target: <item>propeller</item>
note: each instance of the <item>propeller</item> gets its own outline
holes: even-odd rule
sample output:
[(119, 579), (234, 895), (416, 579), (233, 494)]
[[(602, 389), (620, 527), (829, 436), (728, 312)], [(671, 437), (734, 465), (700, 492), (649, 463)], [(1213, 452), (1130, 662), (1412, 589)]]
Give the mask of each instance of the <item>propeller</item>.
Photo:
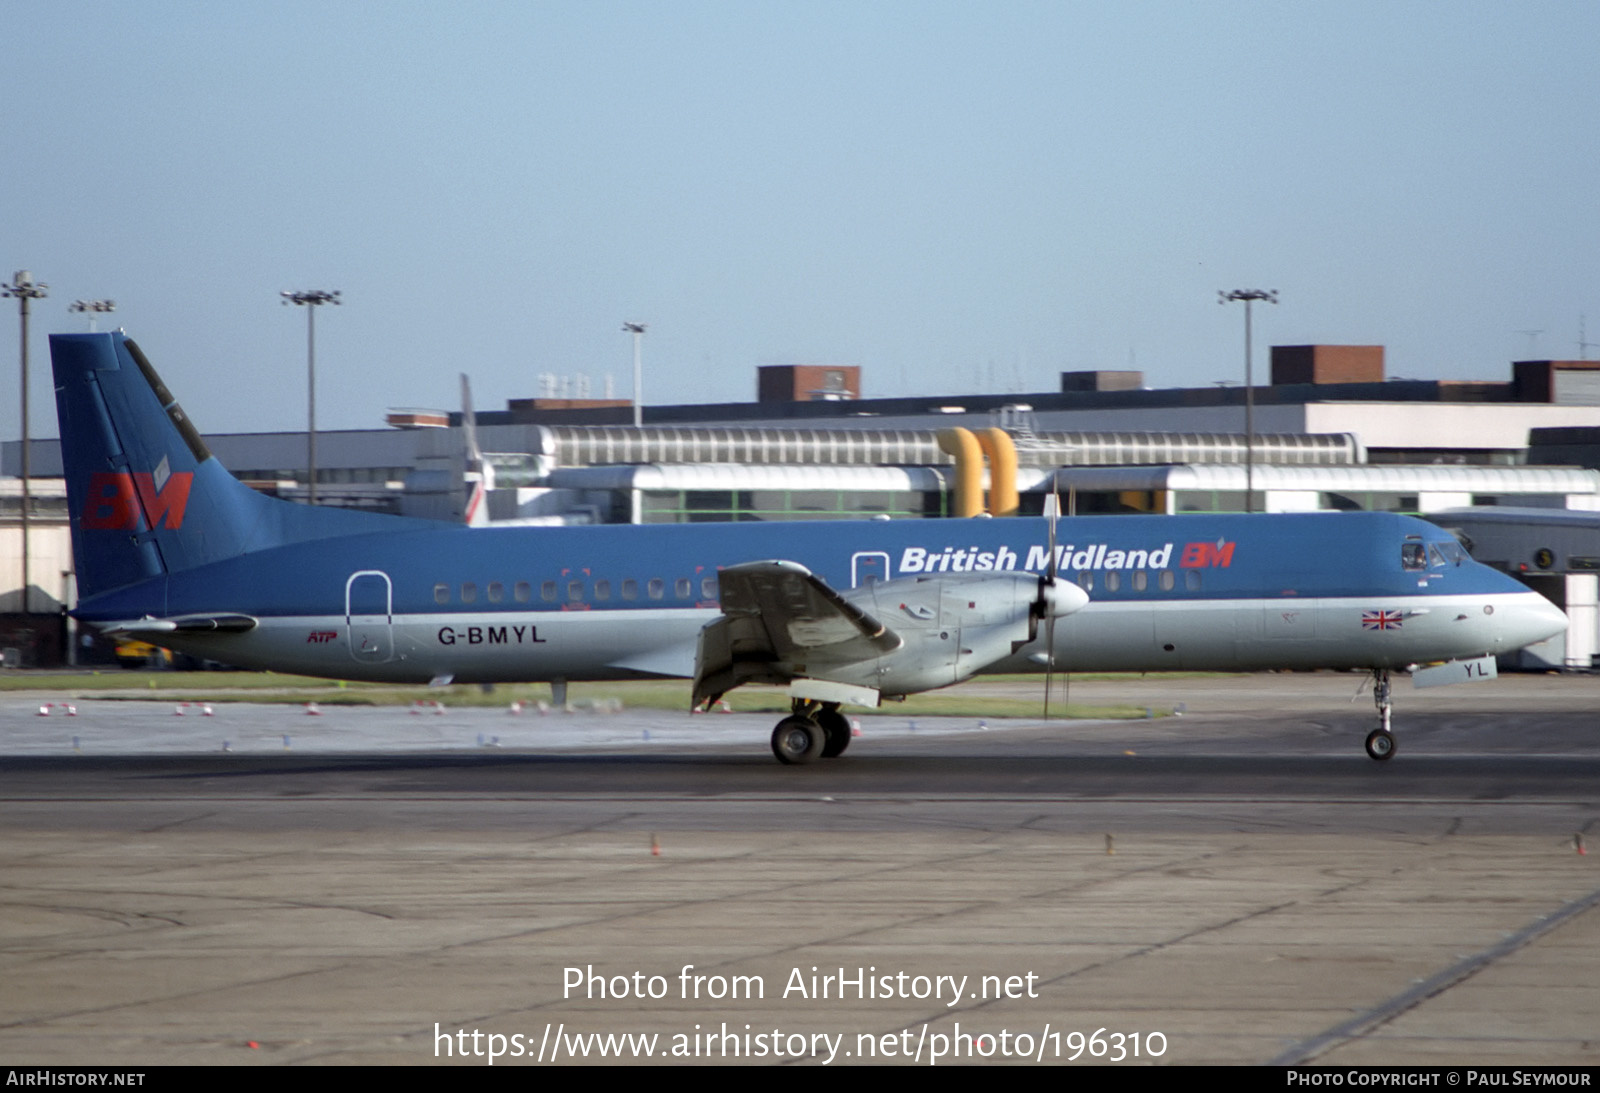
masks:
[(1048, 721), (1054, 660), (1055, 611), (1050, 610), (1050, 600), (1057, 581), (1057, 524), (1059, 516), (1059, 498), (1053, 473), (1051, 491), (1044, 500), (1044, 512), (1047, 522), (1047, 556), (1045, 573), (1040, 577), (1040, 605), (1044, 615), (1046, 627), (1046, 669), (1043, 708), (1043, 718)]
[[(1070, 671), (1063, 671), (1062, 706), (1064, 716), (1070, 704)], [(1067, 511), (1069, 516), (1076, 516), (1076, 489), (1075, 485), (1069, 485)], [(1049, 640), (1052, 665), (1054, 661), (1053, 630), (1052, 626)], [(1073, 588), (1082, 591), (1075, 583)], [(1057, 495), (1057, 507), (1059, 508), (1059, 495)], [(1057, 481), (1053, 476), (1053, 487)], [(1086, 592), (1083, 599), (1087, 602)]]
[(1044, 512), (1047, 522), (1047, 556), (1045, 572), (1039, 578), (1039, 597), (1035, 604), (1036, 612), (1045, 621), (1045, 660), (1046, 672), (1043, 717), (1048, 720), (1052, 680), (1055, 663), (1055, 621), (1057, 617), (1075, 612), (1088, 603), (1089, 596), (1077, 583), (1060, 581), (1058, 573), (1057, 523), (1060, 513), (1060, 500), (1056, 478), (1053, 473), (1051, 491), (1044, 499)]

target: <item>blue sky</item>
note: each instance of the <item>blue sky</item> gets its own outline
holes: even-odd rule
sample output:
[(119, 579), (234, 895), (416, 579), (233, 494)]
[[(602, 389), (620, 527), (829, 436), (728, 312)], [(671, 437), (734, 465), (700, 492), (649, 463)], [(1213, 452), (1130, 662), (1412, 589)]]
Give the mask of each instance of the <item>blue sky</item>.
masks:
[[(1600, 161), (1600, 5), (1588, 2), (848, 3), (302, 3), (63, 2), (10, 11), (0, 49), (9, 94), (0, 121), (0, 273), (27, 268), (52, 288), (36, 307), (34, 433), (54, 433), (43, 333), (86, 328), (65, 309), (74, 298), (108, 297), (203, 430), (303, 429), (305, 313), (278, 304), (280, 289), (340, 288), (347, 303), (318, 317), (319, 426), (373, 427), (389, 405), (455, 406), (458, 372), (469, 372), (480, 408), (537, 393), (539, 373), (614, 375), (619, 394), (630, 386), (631, 344), (621, 322), (645, 320), (646, 402), (749, 401), (762, 363), (857, 363), (868, 396), (1055, 389), (1060, 370), (1139, 367), (1153, 386), (1204, 385), (1242, 372), (1242, 313), (1215, 303), (1218, 289), (1278, 288), (1282, 304), (1258, 309), (1257, 346), (1319, 342), (1385, 344), (1393, 376), (1504, 379), (1512, 358), (1577, 356), (1579, 313), (1600, 343), (1596, 163)], [(16, 437), (16, 307), (0, 306), (0, 436)]]

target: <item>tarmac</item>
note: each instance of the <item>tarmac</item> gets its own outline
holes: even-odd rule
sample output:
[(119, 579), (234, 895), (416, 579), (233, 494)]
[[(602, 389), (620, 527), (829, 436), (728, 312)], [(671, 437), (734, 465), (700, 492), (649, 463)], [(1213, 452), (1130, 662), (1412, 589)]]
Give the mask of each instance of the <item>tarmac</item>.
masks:
[(866, 717), (846, 756), (800, 769), (779, 767), (765, 750), (771, 718), (654, 713), (554, 714), (233, 706), (202, 710), (92, 701), (40, 716), (35, 695), (1, 700), (0, 1058), (25, 1065), (376, 1063), (468, 1065), (563, 1063), (998, 1064), (1594, 1065), (1600, 1001), (1600, 860), (1581, 839), (1600, 821), (1600, 679), (1510, 676), (1486, 685), (1397, 692), (1398, 756), (1379, 765), (1360, 752), (1372, 709), (1355, 676), (1323, 674), (1074, 684), (1073, 700), (1184, 706), (1184, 717), (1083, 724)]

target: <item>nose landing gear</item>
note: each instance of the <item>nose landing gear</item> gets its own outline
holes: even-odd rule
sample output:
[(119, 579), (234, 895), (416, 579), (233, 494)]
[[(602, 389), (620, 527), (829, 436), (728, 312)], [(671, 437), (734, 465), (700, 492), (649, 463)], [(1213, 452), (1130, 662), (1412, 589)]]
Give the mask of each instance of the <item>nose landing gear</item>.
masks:
[(1390, 727), (1392, 708), (1389, 669), (1377, 668), (1373, 670), (1374, 700), (1379, 716), (1379, 727), (1368, 735), (1365, 742), (1366, 753), (1374, 760), (1387, 761), (1394, 754), (1396, 743)]

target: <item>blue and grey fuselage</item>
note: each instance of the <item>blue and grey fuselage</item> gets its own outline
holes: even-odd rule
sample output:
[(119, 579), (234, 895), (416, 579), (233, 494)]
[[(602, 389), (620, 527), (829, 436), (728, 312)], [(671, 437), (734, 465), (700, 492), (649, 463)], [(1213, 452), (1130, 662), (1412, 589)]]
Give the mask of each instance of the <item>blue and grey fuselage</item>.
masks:
[[(632, 526), (476, 528), (289, 504), (254, 493), (219, 465), (137, 348), (118, 332), (51, 338), (83, 621), (149, 633), (162, 645), (237, 665), (348, 679), (494, 681), (589, 680), (695, 675), (703, 630), (724, 614), (718, 573), (768, 558), (794, 563), (872, 622), (925, 643), (928, 657), (949, 646), (952, 677), (902, 672), (902, 678), (951, 682), (977, 671), (1039, 670), (1046, 659), (1038, 618), (1054, 613), (1055, 665), (1073, 670), (1395, 668), (1510, 651), (1553, 635), (1566, 625), (1560, 610), (1509, 577), (1472, 561), (1447, 533), (1418, 519), (1379, 513), (1080, 517), (1058, 521), (1055, 570), (1085, 596), (1050, 608), (1033, 591), (1049, 566), (1048, 523), (1039, 518)], [(1033, 623), (960, 663), (966, 637), (1005, 616), (1017, 625)], [(882, 640), (876, 657), (906, 656), (905, 640), (894, 651)]]

